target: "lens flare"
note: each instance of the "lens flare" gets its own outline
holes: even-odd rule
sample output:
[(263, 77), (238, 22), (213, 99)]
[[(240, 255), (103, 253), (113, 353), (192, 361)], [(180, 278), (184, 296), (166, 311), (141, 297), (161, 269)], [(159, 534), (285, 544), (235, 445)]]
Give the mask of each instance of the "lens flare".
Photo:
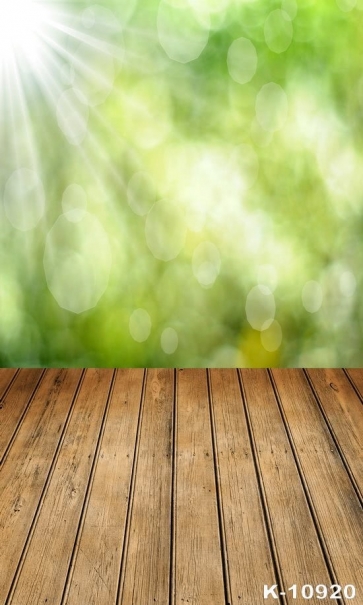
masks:
[(46, 10), (43, 4), (33, 0), (1, 0), (0, 7), (0, 65), (14, 60), (20, 52), (24, 54), (28, 61), (34, 61), (39, 54), (40, 46), (40, 36), (46, 21)]

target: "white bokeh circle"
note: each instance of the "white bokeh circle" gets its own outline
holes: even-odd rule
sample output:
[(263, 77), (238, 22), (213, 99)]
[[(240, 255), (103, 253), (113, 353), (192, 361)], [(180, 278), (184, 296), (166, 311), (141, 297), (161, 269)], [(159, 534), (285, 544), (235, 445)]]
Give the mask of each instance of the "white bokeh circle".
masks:
[(82, 42), (73, 54), (74, 82), (74, 87), (80, 91), (91, 107), (96, 106), (104, 102), (111, 92), (114, 85), (115, 73), (114, 60), (111, 54), (107, 51)]
[(265, 22), (264, 31), (265, 41), (270, 50), (278, 54), (279, 54), (287, 50), (291, 43), (293, 36), (293, 28), (290, 15), (286, 12), (277, 8), (269, 14)]
[(145, 235), (147, 244), (154, 257), (160, 260), (169, 261), (177, 257), (184, 245), (186, 236), (186, 230), (185, 219), (180, 209), (169, 199), (163, 199), (154, 204), (147, 216), (145, 224)]
[(43, 216), (45, 211), (45, 193), (41, 179), (35, 171), (27, 168), (20, 168), (12, 173), (6, 184), (4, 192), (4, 207), (6, 215), (11, 224), (17, 229), (21, 231), (28, 231), (36, 227)]
[(81, 21), (84, 28), (96, 39), (105, 41), (119, 34), (122, 28), (120, 22), (119, 23), (120, 11), (125, 4), (128, 8), (134, 4), (135, 4), (135, 0), (131, 0), (127, 2), (118, 3), (118, 7), (117, 16), (109, 9), (97, 4), (91, 5), (84, 9), (81, 16)]
[(82, 24), (86, 29), (90, 29), (95, 25), (96, 21), (96, 17), (94, 7), (90, 7), (86, 8), (83, 12), (81, 18)]
[(100, 34), (104, 37), (107, 35), (117, 34), (120, 30), (122, 26), (126, 25), (132, 16), (135, 10), (137, 4), (137, 0), (129, 0), (126, 2), (117, 2), (117, 16), (110, 10), (97, 4), (86, 7), (82, 14), (82, 24), (87, 30), (91, 30), (92, 34), (96, 33)]
[(173, 60), (182, 63), (187, 63), (198, 58), (208, 43), (209, 35), (209, 30), (208, 23), (205, 15), (202, 23), (198, 14), (193, 8), (191, 4), (185, 3), (181, 6), (172, 5), (164, 0), (161, 0), (158, 10), (157, 21), (157, 26), (159, 41), (166, 54)]
[(344, 296), (348, 297), (352, 297), (354, 294), (356, 289), (357, 283), (356, 279), (354, 275), (350, 270), (347, 270), (342, 272), (339, 278), (339, 287), (340, 291)]
[(298, 9), (297, 3), (296, 0), (282, 0), (281, 5), (281, 7), (282, 11), (283, 11), (289, 15), (290, 19), (294, 19), (296, 16)]
[(75, 88), (69, 88), (62, 93), (58, 101), (56, 109), (57, 120), (59, 127), (67, 139), (69, 143), (76, 146), (81, 144), (87, 135), (88, 129), (89, 108), (86, 99), (82, 93)]
[(173, 354), (176, 350), (178, 346), (178, 335), (175, 329), (169, 327), (164, 329), (161, 335), (161, 347), (164, 352), (169, 355)]
[(354, 9), (357, 3), (357, 0), (336, 0), (336, 3), (339, 9), (343, 12), (349, 12)]
[(62, 206), (63, 212), (68, 220), (72, 222), (79, 222), (85, 215), (87, 208), (87, 194), (81, 186), (77, 184), (70, 184), (66, 189), (63, 194), (62, 201)]
[[(106, 7), (99, 5), (92, 5), (84, 9), (81, 16), (81, 23), (84, 29), (79, 37), (76, 38), (75, 42), (80, 42), (81, 46), (91, 48), (99, 51), (102, 56), (103, 51), (108, 55), (114, 57), (114, 66), (117, 71), (119, 61), (123, 61), (125, 53), (123, 36), (124, 26), (129, 17), (132, 13), (136, 4), (136, 0), (130, 0), (127, 2), (117, 2), (117, 15)], [(97, 68), (104, 63), (104, 58), (100, 58), (100, 62), (96, 62)], [(86, 67), (90, 57), (86, 57)]]
[(286, 93), (281, 86), (271, 81), (270, 83), (263, 85), (256, 97), (255, 110), (256, 108), (256, 118), (262, 128), (267, 131), (274, 132), (282, 128), (287, 118), (288, 112), (288, 101)]
[(295, 18), (297, 14), (297, 5), (296, 0), (282, 0), (281, 4), (281, 8), (283, 11), (289, 15), (290, 19), (295, 19)]
[(201, 243), (195, 248), (192, 259), (192, 264), (193, 274), (201, 285), (207, 287), (212, 286), (217, 278), (220, 271), (221, 259), (219, 251), (216, 245), (208, 241), (206, 241)]
[[(226, 23), (227, 11), (230, 0), (187, 0), (189, 5), (193, 7), (201, 23), (213, 30), (218, 30)], [(176, 0), (166, 0), (170, 3)], [(183, 5), (180, 1), (178, 5)]]
[(267, 329), (261, 332), (260, 336), (263, 347), (269, 352), (274, 352), (281, 346), (282, 340), (282, 330), (280, 324), (274, 319)]
[(81, 221), (75, 222), (70, 222), (65, 213), (59, 217), (47, 235), (43, 261), (46, 279), (48, 287), (60, 307), (77, 314), (81, 313), (95, 307), (106, 290), (108, 285), (112, 261), (112, 255), (107, 234), (98, 219), (86, 211)]
[(274, 295), (267, 286), (256, 286), (252, 288), (247, 296), (245, 308), (247, 319), (252, 328), (259, 331), (266, 330), (272, 323), (275, 317), (276, 307)]
[(210, 360), (208, 360), (208, 367), (223, 368), (237, 368), (246, 367), (246, 361), (241, 351), (237, 348), (233, 346), (229, 345), (224, 345), (214, 350)]
[(323, 291), (321, 286), (319, 282), (312, 280), (306, 282), (302, 290), (302, 294), (301, 295), (304, 308), (310, 313), (314, 313), (318, 311), (321, 307), (323, 299)]
[(229, 74), (237, 83), (244, 84), (250, 81), (256, 73), (258, 61), (256, 49), (252, 42), (246, 38), (242, 37), (233, 41), (229, 48), (227, 56), (227, 63)]
[(141, 308), (137, 308), (139, 309), (134, 310), (130, 317), (129, 322), (129, 330), (132, 337), (135, 341), (140, 343), (145, 341), (149, 338), (151, 331), (152, 324), (150, 316), (146, 310)]
[[(202, 15), (205, 14), (217, 14), (225, 11), (229, 4), (230, 0), (188, 0), (188, 2), (196, 11)], [(178, 3), (181, 7), (183, 4), (183, 2), (179, 0), (168, 0), (169, 3)]]

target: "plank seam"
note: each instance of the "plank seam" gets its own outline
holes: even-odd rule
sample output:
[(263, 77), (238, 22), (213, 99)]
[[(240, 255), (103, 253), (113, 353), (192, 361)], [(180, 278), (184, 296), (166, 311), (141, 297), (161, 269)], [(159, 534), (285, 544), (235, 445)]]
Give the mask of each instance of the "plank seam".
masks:
[(216, 430), (213, 403), (210, 375), (210, 370), (206, 369), (207, 382), (211, 431), (212, 448), (213, 452), (214, 468), (216, 491), (216, 498), (220, 540), (221, 550), (222, 569), (223, 575), (225, 597), (226, 605), (231, 605), (232, 601), (231, 597), (232, 593), (230, 579), (230, 574), (227, 551), (224, 513), (222, 492), (220, 487), (221, 483), (220, 477)]
[(357, 395), (361, 403), (363, 404), (363, 395), (359, 390), (355, 383), (354, 379), (351, 376), (348, 369), (344, 368), (342, 368), (346, 376)]
[(176, 498), (176, 493), (177, 479), (176, 475), (177, 471), (176, 456), (177, 446), (176, 442), (177, 428), (177, 371), (174, 367), (174, 381), (173, 404), (173, 416), (172, 439), (172, 450), (171, 454), (172, 462), (171, 500), (171, 506), (170, 529), (171, 533), (170, 548), (170, 563), (169, 586), (169, 605), (174, 605), (176, 596), (175, 591), (175, 573), (176, 551), (176, 508), (175, 504)]
[(67, 600), (69, 592), (70, 586), (74, 571), (75, 563), (78, 552), (86, 515), (87, 513), (91, 493), (100, 452), (106, 424), (110, 407), (110, 403), (114, 388), (116, 375), (116, 371), (114, 368), (107, 396), (97, 440), (95, 451), (92, 462), (84, 499), (82, 506), (74, 543), (64, 585), (62, 596), (60, 602), (61, 605)]
[(136, 434), (132, 467), (129, 492), (129, 497), (126, 515), (124, 535), (122, 549), (119, 574), (116, 598), (116, 604), (120, 605), (123, 597), (124, 586), (127, 561), (127, 556), (130, 538), (130, 532), (133, 508), (133, 504), (135, 487), (138, 462), (139, 449), (140, 443), (144, 404), (148, 372), (146, 368), (144, 371), (143, 381), (140, 400), (140, 404)]
[[(273, 375), (269, 368), (268, 372), (280, 413), (293, 455), (302, 485), (308, 507), (310, 512), (324, 560), (331, 580), (332, 584), (338, 584), (337, 577), (324, 536), (308, 485), (300, 461), (293, 438), (276, 384)], [(341, 596), (341, 603), (344, 604), (345, 602)]]
[[(4, 453), (0, 461), (0, 468), (2, 467), (9, 453), (19, 431), (26, 415), (39, 387), (42, 380), (46, 371), (44, 368), (36, 384), (33, 388), (33, 390), (25, 407), (21, 415), (18, 420), (17, 424), (7, 445), (5, 449)], [(20, 369), (14, 377), (9, 386), (1, 401), (3, 400), (9, 391), (15, 378), (20, 372)]]
[(10, 587), (9, 592), (4, 605), (9, 605), (11, 601), (16, 588), (21, 571), (31, 542), (38, 520), (44, 500), (46, 496), (63, 443), (73, 413), (74, 407), (84, 380), (86, 370), (83, 370), (76, 388), (74, 394), (71, 404), (69, 408), (59, 441), (54, 454), (52, 462), (49, 469), (48, 474), (41, 493), (30, 528), (29, 532), (27, 537)]
[(307, 370), (303, 368), (303, 371), (313, 393), (318, 407), (320, 412), (323, 417), (329, 431), (331, 435), (333, 441), (341, 458), (344, 467), (350, 479), (353, 488), (356, 494), (361, 505), (363, 504), (362, 494), (356, 481), (349, 464), (341, 447), (337, 436), (324, 409), (319, 396), (311, 379)]
[[(279, 586), (279, 592), (285, 592), (282, 570), (275, 539), (268, 502), (261, 469), (257, 452), (256, 440), (254, 434), (252, 423), (248, 409), (247, 400), (242, 378), (241, 371), (237, 368), (237, 373), (241, 396), (242, 403), (242, 407), (244, 411), (248, 433), (257, 481), (259, 489), (265, 528), (270, 549), (273, 568), (277, 582)], [(287, 599), (285, 595), (279, 595), (279, 602), (285, 605), (287, 605)]]
[(17, 369), (14, 375), (11, 379), (0, 398), (0, 402), (1, 404), (6, 397), (13, 384), (17, 377), (20, 372), (20, 368), (17, 368)]

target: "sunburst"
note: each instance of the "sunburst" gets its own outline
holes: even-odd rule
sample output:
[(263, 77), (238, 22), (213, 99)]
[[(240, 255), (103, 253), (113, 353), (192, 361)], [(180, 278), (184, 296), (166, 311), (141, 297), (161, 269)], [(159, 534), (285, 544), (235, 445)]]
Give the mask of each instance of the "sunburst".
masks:
[(43, 30), (45, 31), (47, 21), (50, 17), (49, 5), (31, 0), (2, 0), (0, 7), (0, 64), (3, 69), (18, 59), (20, 54), (28, 61), (34, 63), (40, 56), (40, 38)]
[[(83, 4), (59, 2), (51, 0), (0, 0), (0, 145), (2, 153), (0, 165), (0, 187), (5, 215), (4, 230), (11, 226), (16, 231), (29, 234), (30, 239), (36, 231), (45, 240), (44, 269), (48, 287), (60, 306), (77, 313), (95, 306), (106, 287), (111, 264), (108, 237), (96, 216), (86, 211), (87, 197), (81, 186), (73, 183), (64, 191), (61, 215), (57, 217), (60, 200), (50, 193), (51, 183), (48, 170), (48, 159), (44, 152), (44, 140), (50, 153), (55, 144), (70, 151), (67, 155), (84, 166), (89, 177), (99, 182), (100, 161), (107, 163), (100, 142), (90, 126), (89, 121), (93, 115), (109, 133), (112, 129), (99, 107), (113, 91), (123, 56), (123, 37), (124, 25), (112, 11), (99, 5), (88, 6)], [(91, 277), (94, 285), (92, 291), (77, 288), (81, 274), (87, 282)], [(95, 239), (101, 242), (97, 254), (97, 263), (93, 255)], [(67, 242), (67, 246), (59, 252), (58, 241)], [(100, 264), (98, 255), (105, 254), (105, 262)], [(69, 291), (74, 293), (73, 299), (69, 302)]]
[[(0, 0), (0, 104), (2, 128), (7, 134), (7, 144), (19, 129), (29, 134), (31, 130), (31, 119), (28, 115), (28, 96), (40, 93), (53, 111), (54, 118), (70, 145), (79, 145), (87, 133), (88, 116), (94, 108), (104, 102), (113, 89), (118, 66), (123, 57), (122, 26), (111, 10), (98, 5), (81, 8), (74, 3), (54, 2), (50, 0)], [(10, 146), (16, 148), (16, 141), (12, 140)], [(37, 151), (33, 144), (32, 156)]]

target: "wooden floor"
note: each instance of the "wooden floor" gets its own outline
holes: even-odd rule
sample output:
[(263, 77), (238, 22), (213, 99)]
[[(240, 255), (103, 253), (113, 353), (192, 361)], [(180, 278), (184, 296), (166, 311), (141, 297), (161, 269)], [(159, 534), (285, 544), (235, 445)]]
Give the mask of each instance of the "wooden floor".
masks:
[[(227, 605), (347, 603), (363, 604), (362, 442), (363, 432), (363, 370), (170, 370), (115, 370), (0, 369), (0, 605)], [(305, 585), (355, 585), (357, 597), (336, 599), (315, 597), (305, 600), (300, 589)], [(275, 586), (279, 597), (264, 596), (264, 585)], [(288, 589), (296, 584), (297, 594)]]

